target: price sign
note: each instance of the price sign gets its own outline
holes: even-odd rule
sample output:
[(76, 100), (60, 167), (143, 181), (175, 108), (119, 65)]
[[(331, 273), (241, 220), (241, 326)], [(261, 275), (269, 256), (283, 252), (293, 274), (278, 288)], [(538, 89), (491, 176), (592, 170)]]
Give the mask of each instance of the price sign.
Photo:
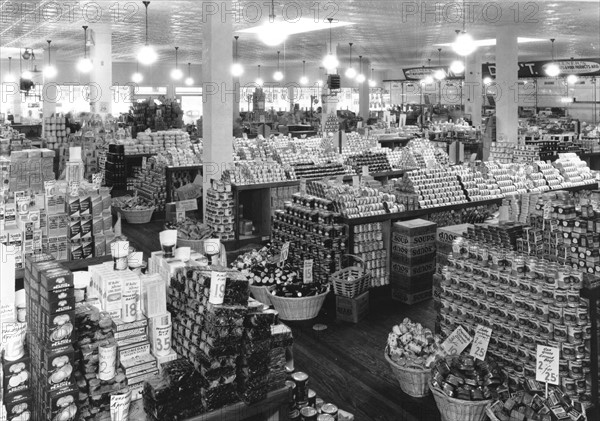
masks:
[(216, 305), (223, 304), (226, 287), (226, 273), (213, 271), (211, 274), (211, 282), (210, 289), (209, 302)]
[(367, 166), (362, 166), (362, 175), (364, 176), (369, 175), (369, 167)]
[(280, 267), (281, 265), (282, 267), (287, 260), (289, 252), (290, 242), (285, 242), (282, 247), (280, 254), (280, 258), (279, 263)]
[(457, 355), (461, 354), (464, 349), (471, 343), (472, 339), (470, 335), (466, 332), (462, 326), (460, 326), (454, 331), (453, 331), (443, 343), (442, 346), (443, 350), (449, 355)]
[(478, 325), (476, 328), (472, 346), (471, 347), (470, 355), (477, 359), (484, 361), (487, 351), (492, 331), (492, 329), (484, 326)]
[(360, 176), (356, 175), (353, 175), (352, 178), (352, 185), (358, 187), (360, 184)]
[(306, 184), (306, 179), (300, 179), (300, 193), (302, 194), (306, 194), (307, 189)]
[(313, 259), (308, 259), (304, 261), (303, 274), (304, 283), (312, 283), (313, 281)]
[(536, 380), (539, 381), (555, 385), (559, 385), (559, 362), (560, 350), (549, 346), (537, 345), (536, 370)]
[(550, 215), (552, 208), (552, 203), (549, 201), (545, 203), (543, 209), (543, 219), (550, 219)]

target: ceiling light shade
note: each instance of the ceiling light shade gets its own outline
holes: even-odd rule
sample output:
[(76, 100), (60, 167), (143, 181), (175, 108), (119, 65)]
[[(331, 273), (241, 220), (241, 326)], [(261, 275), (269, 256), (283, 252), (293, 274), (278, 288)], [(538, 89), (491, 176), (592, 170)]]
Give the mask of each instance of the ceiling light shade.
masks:
[(477, 46), (472, 36), (464, 31), (457, 35), (457, 37), (455, 41), (452, 46), (454, 51), (461, 56), (468, 56), (476, 50)]
[(183, 72), (180, 69), (176, 68), (171, 71), (170, 75), (173, 80), (181, 80), (183, 76)]
[(568, 76), (567, 77), (567, 83), (571, 84), (575, 84), (578, 80), (578, 77), (576, 75), (572, 74)]
[(153, 47), (149, 45), (144, 45), (140, 50), (137, 56), (137, 60), (144, 65), (150, 65), (157, 61), (158, 56), (156, 52)]
[(137, 84), (141, 83), (143, 80), (143, 76), (140, 72), (137, 72), (133, 73), (131, 78), (132, 82), (136, 83)]
[(190, 86), (194, 85), (194, 79), (190, 77), (187, 77), (185, 80), (185, 82), (186, 86)]
[(454, 74), (460, 74), (464, 72), (465, 68), (463, 61), (459, 60), (456, 60), (451, 64), (450, 69)]
[(268, 22), (263, 26), (261, 30), (258, 34), (259, 40), (268, 46), (277, 46), (283, 43), (289, 36), (284, 32), (276, 25), (270, 22)]
[(57, 75), (57, 71), (56, 67), (52, 65), (49, 65), (44, 68), (43, 73), (45, 78), (53, 78)]
[(77, 66), (77, 70), (82, 73), (89, 73), (93, 69), (93, 65), (92, 61), (88, 58), (83, 58), (78, 61)]
[(277, 70), (273, 75), (274, 80), (277, 81), (281, 81), (284, 77), (283, 73), (281, 71)]
[(356, 82), (360, 83), (364, 83), (366, 79), (365, 75), (361, 73), (362, 74), (357, 75), (355, 81), (356, 79)]
[(357, 73), (355, 69), (351, 67), (346, 70), (345, 75), (347, 78), (354, 79), (357, 75)]
[(483, 80), (484, 85), (488, 85), (492, 83), (493, 80), (489, 77), (485, 77)]
[(546, 66), (545, 67), (545, 71), (546, 75), (550, 77), (554, 77), (559, 76), (561, 72), (559, 66), (555, 63), (551, 63)]
[(446, 79), (445, 78), (446, 76), (444, 71), (441, 69), (439, 69), (435, 71), (434, 75), (435, 79), (440, 80)]
[(255, 81), (255, 84), (262, 87), (264, 84), (264, 82), (262, 78), (258, 77)]
[(244, 73), (244, 69), (242, 65), (239, 63), (233, 63), (231, 67), (231, 73), (233, 77), (239, 77)]
[(303, 76), (300, 79), (300, 84), (305, 85), (307, 85), (309, 81), (308, 78), (309, 77)]
[(336, 56), (330, 53), (326, 55), (322, 63), (325, 68), (329, 71), (335, 70), (338, 66), (339, 62)]
[(32, 72), (31, 72), (28, 70), (27, 70), (22, 73), (21, 77), (26, 80), (31, 80), (33, 76)]
[(369, 83), (369, 86), (373, 88), (374, 87), (376, 87), (376, 82), (377, 81), (370, 79), (368, 83)]

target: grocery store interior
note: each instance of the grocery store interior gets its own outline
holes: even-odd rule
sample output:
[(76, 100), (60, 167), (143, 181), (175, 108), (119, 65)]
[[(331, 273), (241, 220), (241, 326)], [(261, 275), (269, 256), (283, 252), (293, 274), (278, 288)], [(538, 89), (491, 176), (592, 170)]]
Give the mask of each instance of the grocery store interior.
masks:
[(430, 1), (370, 0), (94, 1), (0, 0), (0, 417), (0, 421), (244, 421), (290, 420), (315, 421), (600, 421), (598, 349), (600, 277), (600, 1)]

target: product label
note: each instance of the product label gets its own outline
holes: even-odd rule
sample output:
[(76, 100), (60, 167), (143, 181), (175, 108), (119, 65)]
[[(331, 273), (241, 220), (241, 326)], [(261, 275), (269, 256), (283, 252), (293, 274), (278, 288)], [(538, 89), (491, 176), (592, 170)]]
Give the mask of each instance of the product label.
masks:
[(475, 334), (471, 348), (470, 355), (477, 359), (484, 361), (487, 351), (492, 331), (493, 330), (489, 327), (478, 325), (475, 330)]
[(226, 284), (226, 273), (213, 271), (211, 274), (211, 282), (209, 300), (210, 303), (220, 305), (218, 304), (223, 304), (225, 294)]
[(560, 352), (559, 348), (555, 348), (541, 345), (537, 345), (536, 366), (536, 380), (539, 381), (555, 385), (559, 385), (559, 364)]
[(106, 381), (110, 380), (114, 378), (116, 374), (116, 365), (117, 349), (115, 344), (108, 344), (110, 345), (100, 346), (99, 349), (99, 367), (98, 378), (101, 380)]
[(152, 333), (152, 339), (153, 351), (154, 355), (158, 356), (169, 355), (171, 348), (171, 344), (172, 324), (167, 326), (154, 326)]

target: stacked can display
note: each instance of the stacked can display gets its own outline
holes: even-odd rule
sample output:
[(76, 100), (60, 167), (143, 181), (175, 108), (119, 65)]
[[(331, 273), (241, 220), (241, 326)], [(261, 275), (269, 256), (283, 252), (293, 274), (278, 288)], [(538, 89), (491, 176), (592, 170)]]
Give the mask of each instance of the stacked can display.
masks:
[(166, 203), (166, 174), (165, 165), (153, 158), (150, 158), (145, 168), (142, 168), (140, 172), (135, 176), (134, 187), (135, 185), (135, 190), (139, 196), (144, 198), (151, 203), (157, 208), (157, 211), (163, 211)]
[(78, 413), (78, 388), (76, 387), (73, 373), (75, 365), (75, 351), (72, 344), (77, 335), (75, 327), (75, 298), (73, 286), (73, 274), (50, 256), (38, 255), (35, 262), (33, 257), (27, 259), (25, 267), (25, 288), (27, 304), (27, 323), (29, 327), (27, 338), (31, 359), (31, 380), (33, 403), (32, 420), (75, 420)]
[(372, 224), (357, 225), (352, 227), (354, 237), (353, 246), (349, 253), (358, 257), (364, 262), (364, 267), (371, 273), (371, 287), (377, 287), (389, 284), (389, 279), (387, 275), (388, 256), (384, 241), (383, 232), (383, 223), (370, 223)]
[(211, 188), (206, 191), (207, 200), (206, 201), (206, 215), (205, 219), (207, 224), (221, 240), (225, 241), (234, 239), (234, 205), (233, 194), (231, 190), (231, 184), (220, 181), (213, 180)]
[(493, 328), (488, 350), (509, 374), (509, 380), (516, 381), (519, 377), (536, 378), (536, 348), (537, 344), (550, 346), (560, 349), (560, 380), (562, 389), (571, 396), (577, 396), (583, 404), (589, 403), (591, 398), (590, 355), (586, 346), (591, 336), (591, 328), (588, 318), (588, 303), (579, 296), (584, 274), (567, 266), (558, 265), (517, 252), (490, 250), (487, 244), (458, 238), (453, 245), (453, 254), (442, 274), (441, 327), (444, 334), (449, 334), (460, 324), (472, 333), (478, 324)]
[(407, 304), (413, 304), (431, 298), (436, 259), (436, 234), (437, 224), (420, 219), (408, 221), (393, 223), (391, 238), (391, 271), (390, 275), (392, 291), (392, 298)]
[(108, 153), (106, 154), (105, 173), (105, 182), (107, 187), (112, 187), (116, 190), (127, 190), (127, 182), (126, 184), (127, 177), (125, 159), (125, 150), (123, 145), (110, 144)]

